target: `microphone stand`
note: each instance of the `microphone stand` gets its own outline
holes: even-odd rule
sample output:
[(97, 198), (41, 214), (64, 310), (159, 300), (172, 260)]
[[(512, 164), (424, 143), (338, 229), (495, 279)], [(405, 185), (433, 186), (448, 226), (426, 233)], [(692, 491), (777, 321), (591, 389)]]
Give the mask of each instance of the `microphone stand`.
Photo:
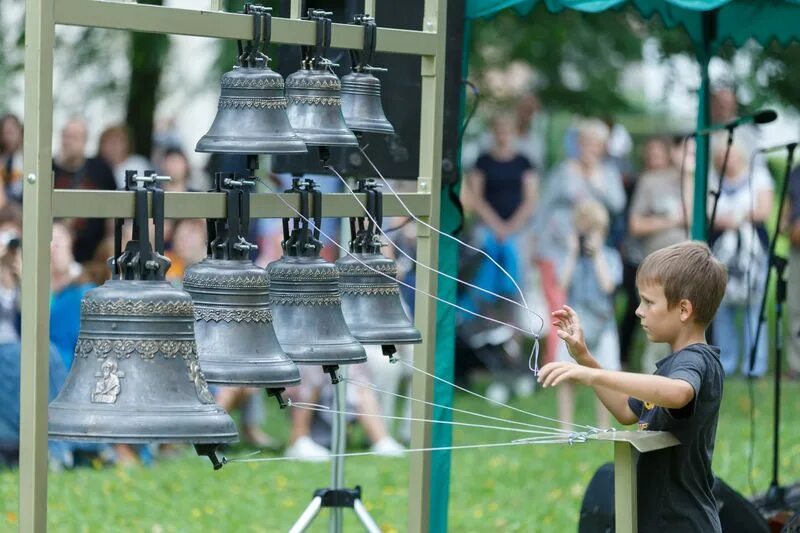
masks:
[(721, 195), (723, 182), (727, 167), (730, 152), (733, 140), (733, 136), (735, 125), (731, 125), (726, 128), (728, 132), (726, 147), (722, 165), (720, 171), (718, 172), (719, 180), (716, 190), (710, 193), (713, 198), (712, 211), (708, 223), (706, 237), (708, 243), (710, 246), (712, 237), (719, 199)]
[[(784, 272), (787, 265), (787, 259), (776, 254), (776, 246), (780, 223), (777, 222), (770, 241), (768, 270), (766, 275), (755, 336), (749, 355), (748, 375), (752, 373), (755, 363), (755, 357), (761, 333), (761, 326), (765, 319), (767, 296), (771, 272), (774, 267), (777, 276), (775, 300), (776, 306), (776, 312), (774, 329), (775, 341), (775, 354), (776, 360), (774, 382), (773, 448), (772, 479), (765, 498), (765, 505), (771, 509), (786, 508), (785, 489), (779, 485), (778, 477), (779, 459), (780, 396), (781, 382), (781, 370), (783, 354), (783, 309), (787, 293), (787, 285), (784, 276)], [(778, 221), (782, 219), (783, 211), (788, 189), (794, 156), (797, 143), (791, 143), (786, 146), (788, 152), (784, 177), (779, 200)]]

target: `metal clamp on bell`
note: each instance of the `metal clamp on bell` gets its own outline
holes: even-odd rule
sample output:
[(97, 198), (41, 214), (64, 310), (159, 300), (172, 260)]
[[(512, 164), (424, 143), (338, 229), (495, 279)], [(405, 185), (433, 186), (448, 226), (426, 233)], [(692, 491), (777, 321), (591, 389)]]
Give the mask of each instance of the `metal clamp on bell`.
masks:
[[(322, 214), (322, 195), (314, 181), (295, 179), (289, 192), (299, 195), (300, 216), (292, 221), (283, 219), (284, 238), (282, 242), (284, 253), (282, 258), (269, 264), (267, 269), (270, 279), (270, 296), (276, 333), (281, 346), (296, 364), (331, 366), (366, 362), (365, 350), (350, 332), (342, 314), (338, 272), (335, 266), (319, 256), (322, 246), (319, 240)], [(309, 226), (312, 219), (314, 227)]]
[(342, 77), (341, 82), (342, 111), (347, 127), (356, 133), (373, 133), (390, 135), (394, 133), (394, 128), (386, 117), (382, 106), (381, 95), (381, 81), (371, 73), (376, 72), (384, 72), (388, 69), (374, 67), (370, 64), (376, 48), (377, 38), (377, 27), (374, 18), (364, 14), (355, 16), (353, 24), (360, 25), (364, 27), (364, 45), (361, 51), (351, 49), (350, 54), (352, 66), (352, 72)]
[(382, 244), (379, 233), (383, 217), (383, 197), (379, 187), (373, 180), (359, 179), (356, 193), (366, 193), (367, 217), (350, 218), (351, 232), (356, 232), (350, 243), (350, 254), (339, 259), (336, 264), (340, 279), (339, 284), (342, 300), (342, 310), (346, 322), (356, 339), (367, 345), (382, 345), (384, 355), (394, 354), (396, 344), (416, 344), (422, 341), (420, 332), (414, 327), (403, 306), (397, 281), (397, 267), (395, 261), (381, 254)]
[(254, 182), (246, 179), (236, 179), (235, 175), (216, 173), (214, 190), (226, 194), (227, 215), (225, 219), (208, 220), (208, 257), (188, 269), (184, 277), (184, 288), (194, 300), (195, 324), (198, 355), (209, 383), (222, 385), (265, 388), (269, 396), (276, 396), (280, 407), (286, 406), (281, 394), (285, 388), (300, 384), (300, 374), (296, 366), (281, 348), (273, 328), (273, 317), (269, 300), (269, 278), (265, 270), (254, 264), (250, 258), (251, 252), (258, 247), (246, 241), (249, 231), (250, 187)]
[[(222, 466), (214, 455), (219, 445), (239, 440), (234, 421), (215, 401), (209, 390), (198, 360), (194, 331), (194, 310), (190, 296), (164, 279), (171, 262), (164, 256), (164, 192), (157, 186), (161, 178), (152, 173), (142, 176), (128, 172), (128, 189), (134, 191), (133, 237), (121, 252), (121, 221), (115, 222), (115, 260), (108, 263), (114, 267), (114, 276), (102, 286), (88, 291), (81, 303), (80, 329), (75, 351), (74, 362), (64, 388), (49, 406), (49, 437), (57, 440), (121, 443), (166, 442), (187, 442), (195, 444), (198, 454), (209, 456), (216, 469)], [(149, 241), (148, 196), (152, 196), (152, 211), (155, 230), (155, 247)]]
[(253, 16), (253, 39), (244, 46), (241, 41), (237, 41), (239, 52), (236, 65), (222, 76), (218, 110), (210, 129), (198, 142), (195, 150), (199, 152), (246, 154), (298, 154), (307, 152), (306, 145), (292, 128), (286, 113), (287, 101), (284, 92), (284, 79), (268, 67), (269, 58), (265, 53), (271, 37), (271, 15), (268, 8), (247, 5), (245, 13)]

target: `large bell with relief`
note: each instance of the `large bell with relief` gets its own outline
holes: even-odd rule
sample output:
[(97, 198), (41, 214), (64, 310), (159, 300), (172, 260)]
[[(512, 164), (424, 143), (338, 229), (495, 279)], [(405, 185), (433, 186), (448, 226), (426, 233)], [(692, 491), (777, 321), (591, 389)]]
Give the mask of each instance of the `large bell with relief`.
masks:
[(367, 209), (372, 218), (351, 219), (351, 231), (350, 254), (339, 259), (335, 264), (339, 274), (339, 286), (342, 298), (342, 311), (349, 329), (362, 344), (374, 344), (387, 345), (420, 343), (422, 339), (419, 331), (414, 327), (401, 302), (395, 261), (380, 254), (381, 242), (375, 229), (382, 219), (382, 195), (374, 184), (362, 179), (357, 192), (367, 192)]
[[(219, 444), (237, 440), (238, 434), (233, 420), (215, 401), (209, 390), (198, 360), (194, 334), (194, 309), (190, 296), (163, 279), (170, 261), (150, 247), (147, 223), (147, 191), (140, 189), (136, 191), (136, 214), (133, 239), (129, 241), (124, 252), (111, 261), (116, 277), (88, 292), (81, 303), (81, 322), (73, 366), (64, 387), (49, 407), (49, 435), (51, 439), (102, 442), (189, 442), (197, 445), (198, 453), (209, 454)], [(161, 223), (156, 223), (156, 250), (163, 251), (163, 192), (153, 199), (154, 218), (161, 217)], [(120, 249), (121, 236), (118, 230), (116, 252)]]
[(245, 189), (228, 189), (228, 220), (209, 221), (209, 257), (189, 268), (184, 276), (183, 287), (194, 300), (195, 332), (199, 359), (208, 382), (214, 384), (262, 387), (269, 389), (280, 389), (300, 383), (299, 370), (278, 343), (272, 323), (272, 314), (269, 303), (269, 279), (265, 270), (257, 266), (248, 258), (250, 250), (256, 248), (241, 237), (248, 234), (249, 219), (246, 215), (249, 198)]
[[(296, 364), (330, 366), (366, 362), (365, 350), (349, 331), (341, 310), (341, 298), (338, 285), (339, 278), (336, 266), (320, 257), (321, 244), (306, 222), (295, 221), (295, 226), (290, 236), (288, 229), (288, 220), (284, 220), (284, 257), (267, 265), (267, 270), (270, 280), (270, 296), (275, 328), (280, 344)], [(321, 214), (321, 196), (312, 183), (305, 185), (296, 180), (292, 191), (301, 194), (301, 213), (307, 218), (309, 193), (315, 197), (314, 206), (315, 214)], [(321, 217), (315, 216), (315, 223), (319, 223)]]
[(377, 29), (374, 18), (363, 15), (356, 15), (354, 23), (364, 26), (364, 47), (363, 52), (351, 51), (351, 55), (354, 71), (342, 77), (341, 84), (342, 111), (347, 127), (355, 132), (360, 132), (384, 134), (394, 134), (394, 128), (385, 115), (381, 100), (381, 81), (371, 73), (375, 71), (385, 71), (385, 69), (370, 66), (370, 62), (376, 46)]
[(244, 154), (262, 154), (275, 153), (292, 154), (305, 153), (307, 149), (302, 139), (293, 131), (286, 113), (287, 102), (284, 93), (284, 79), (267, 66), (268, 57), (258, 49), (264, 41), (261, 37), (264, 31), (259, 15), (254, 15), (254, 42), (239, 56), (239, 64), (222, 76), (217, 114), (209, 130), (198, 142), (195, 151), (202, 152)]
[(330, 21), (323, 15), (312, 17), (317, 27), (317, 47), (304, 47), (304, 57), (301, 69), (286, 78), (287, 113), (291, 126), (307, 145), (331, 147), (358, 146), (358, 142), (355, 136), (348, 128), (342, 115), (341, 98), (341, 81), (329, 68), (334, 65), (325, 58), (330, 42)]

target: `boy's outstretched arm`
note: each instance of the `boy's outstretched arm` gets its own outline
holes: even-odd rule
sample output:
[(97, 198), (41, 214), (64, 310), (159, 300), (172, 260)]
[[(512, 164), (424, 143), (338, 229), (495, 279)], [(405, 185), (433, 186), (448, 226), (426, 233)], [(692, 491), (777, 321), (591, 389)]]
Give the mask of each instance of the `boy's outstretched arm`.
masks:
[(694, 399), (694, 389), (687, 381), (660, 376), (606, 370), (598, 368), (593, 368), (572, 363), (551, 363), (540, 369), (539, 380), (545, 387), (557, 385), (565, 380), (568, 380), (597, 388), (606, 389), (639, 399), (644, 402), (671, 409), (678, 409), (684, 407)]
[(628, 425), (638, 422), (638, 415), (631, 410), (628, 404), (629, 396), (667, 408), (679, 408), (689, 403), (694, 398), (694, 389), (685, 381), (655, 376), (603, 370), (586, 347), (578, 315), (573, 309), (565, 305), (563, 309), (553, 313), (553, 325), (557, 334), (565, 343), (571, 355), (580, 366), (569, 363), (552, 363), (544, 366), (539, 373), (539, 381), (546, 386), (556, 385), (565, 379), (579, 382), (592, 387), (596, 395), (611, 413), (621, 424)]

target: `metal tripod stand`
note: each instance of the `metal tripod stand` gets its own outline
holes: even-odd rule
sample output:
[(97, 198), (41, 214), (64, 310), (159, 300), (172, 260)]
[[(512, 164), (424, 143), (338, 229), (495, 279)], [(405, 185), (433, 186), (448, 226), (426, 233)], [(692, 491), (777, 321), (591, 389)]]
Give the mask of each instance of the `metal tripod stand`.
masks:
[(380, 533), (380, 528), (369, 514), (361, 501), (361, 487), (357, 486), (353, 489), (344, 488), (344, 459), (342, 455), (345, 451), (346, 423), (345, 412), (346, 385), (339, 376), (337, 372), (339, 366), (323, 366), (323, 370), (331, 375), (334, 388), (334, 411), (332, 421), (331, 434), (332, 438), (331, 447), (332, 458), (331, 463), (331, 487), (316, 490), (310, 503), (289, 531), (293, 533), (303, 533), (310, 525), (324, 506), (331, 509), (329, 524), (329, 533), (341, 533), (343, 529), (343, 508), (352, 508), (360, 522), (369, 533)]

